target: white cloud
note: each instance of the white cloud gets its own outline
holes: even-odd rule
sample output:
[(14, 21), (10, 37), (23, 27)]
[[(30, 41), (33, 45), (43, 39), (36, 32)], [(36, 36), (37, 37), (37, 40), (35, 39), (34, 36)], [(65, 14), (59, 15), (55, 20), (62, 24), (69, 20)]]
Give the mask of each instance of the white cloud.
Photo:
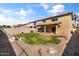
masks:
[(27, 10), (21, 9), (15, 12), (16, 14), (17, 15), (18, 15), (20, 19), (24, 20), (28, 18), (30, 16), (31, 18), (31, 16), (36, 14), (36, 12), (34, 10), (30, 9)]
[(41, 6), (46, 10), (47, 10), (49, 6), (45, 3), (41, 3)]
[(56, 13), (54, 14), (59, 13), (65, 11), (64, 7), (65, 9), (64, 5), (60, 4), (53, 6), (51, 10), (48, 10), (49, 13)]
[(4, 15), (0, 15), (0, 25), (1, 23), (6, 21)]
[(15, 11), (7, 9), (0, 9), (0, 14), (7, 15), (5, 16), (10, 16), (16, 13), (15, 12)]
[(22, 9), (21, 8), (19, 12), (15, 12), (19, 15), (26, 16), (26, 11)]
[(26, 16), (30, 14), (36, 14), (34, 13), (36, 12), (31, 9), (26, 10), (22, 9), (21, 9), (15, 13), (19, 16)]
[(28, 14), (36, 14), (36, 12), (34, 11), (35, 10), (29, 9), (25, 12)]
[(25, 23), (28, 21), (26, 20), (19, 20), (12, 17), (7, 17), (4, 15), (0, 15), (0, 25), (12, 25), (16, 24)]
[(27, 19), (25, 17), (22, 16), (19, 18), (23, 19)]
[(3, 13), (6, 14), (11, 13), (11, 10), (3, 10)]
[(36, 14), (34, 13), (36, 12), (31, 9), (26, 10), (22, 9), (14, 10), (3, 9), (5, 10), (0, 10), (0, 25), (13, 25), (18, 24), (27, 23), (28, 21), (28, 14), (29, 16), (34, 14)]

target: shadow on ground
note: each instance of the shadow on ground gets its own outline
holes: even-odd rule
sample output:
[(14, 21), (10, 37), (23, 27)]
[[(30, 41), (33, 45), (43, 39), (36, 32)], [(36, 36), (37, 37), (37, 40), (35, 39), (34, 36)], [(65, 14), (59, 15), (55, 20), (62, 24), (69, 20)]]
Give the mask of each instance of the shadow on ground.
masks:
[(74, 33), (73, 32), (69, 42), (68, 43), (62, 55), (63, 56), (79, 56), (79, 32), (78, 34), (77, 29)]
[(16, 55), (12, 47), (11, 43), (10, 43), (7, 35), (5, 35), (7, 34), (3, 32), (5, 31), (0, 30), (0, 56), (15, 56)]

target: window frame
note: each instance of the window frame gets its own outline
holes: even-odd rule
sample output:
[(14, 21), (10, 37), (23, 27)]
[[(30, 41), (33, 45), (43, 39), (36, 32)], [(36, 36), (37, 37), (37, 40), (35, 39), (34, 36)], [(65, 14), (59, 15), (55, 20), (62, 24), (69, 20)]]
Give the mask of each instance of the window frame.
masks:
[(54, 17), (50, 19), (52, 20), (50, 21), (57, 21), (59, 19), (55, 17)]

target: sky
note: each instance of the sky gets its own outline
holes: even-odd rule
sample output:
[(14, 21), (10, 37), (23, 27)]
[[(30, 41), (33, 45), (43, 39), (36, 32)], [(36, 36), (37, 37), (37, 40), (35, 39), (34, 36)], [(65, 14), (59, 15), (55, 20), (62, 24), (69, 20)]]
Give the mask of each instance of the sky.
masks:
[(0, 3), (0, 25), (13, 25), (22, 24), (30, 22), (37, 20), (39, 20), (50, 16), (54, 16), (58, 14), (64, 14), (62, 13), (72, 12), (78, 15), (79, 15), (79, 4), (77, 3)]

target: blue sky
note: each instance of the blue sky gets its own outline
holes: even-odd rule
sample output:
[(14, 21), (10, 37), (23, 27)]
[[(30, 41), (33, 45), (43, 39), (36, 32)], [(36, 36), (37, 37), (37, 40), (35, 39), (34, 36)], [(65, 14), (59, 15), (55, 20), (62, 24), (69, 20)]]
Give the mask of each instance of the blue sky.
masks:
[(45, 3), (47, 4), (43, 3), (3, 3), (5, 4), (1, 3), (0, 4), (0, 25), (13, 25), (26, 23), (37, 20), (47, 17), (52, 16), (59, 14), (65, 13), (68, 12), (72, 12), (79, 15), (79, 4), (77, 3)]

